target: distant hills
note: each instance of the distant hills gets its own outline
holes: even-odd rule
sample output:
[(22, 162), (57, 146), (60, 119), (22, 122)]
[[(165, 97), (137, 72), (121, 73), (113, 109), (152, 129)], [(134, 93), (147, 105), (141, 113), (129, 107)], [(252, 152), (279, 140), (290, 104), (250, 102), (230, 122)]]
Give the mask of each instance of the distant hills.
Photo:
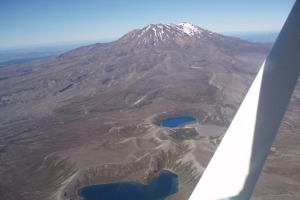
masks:
[[(11, 65), (16, 64), (23, 63), (48, 57), (57, 55), (71, 50), (77, 48), (81, 46), (95, 43), (100, 41), (74, 41), (76, 42), (55, 43), (36, 45), (32, 45), (19, 47), (3, 48), (0, 49), (0, 67), (8, 66)], [(108, 42), (113, 40), (99, 40), (103, 42)]]
[(223, 33), (226, 35), (239, 38), (245, 40), (252, 42), (267, 43), (274, 43), (279, 33), (279, 31), (262, 31), (260, 32), (239, 32)]

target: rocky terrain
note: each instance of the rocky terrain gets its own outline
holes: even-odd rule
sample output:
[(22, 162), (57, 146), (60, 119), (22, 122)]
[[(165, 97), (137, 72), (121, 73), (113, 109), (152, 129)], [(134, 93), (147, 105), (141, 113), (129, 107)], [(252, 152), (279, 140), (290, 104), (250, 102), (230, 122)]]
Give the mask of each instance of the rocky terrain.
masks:
[[(133, 30), (115, 42), (85, 46), (54, 57), (31, 62), (0, 69), (0, 196), (7, 200), (32, 199), (80, 199), (76, 194), (77, 189), (85, 185), (133, 180), (147, 184), (165, 168), (179, 175), (179, 192), (168, 198), (173, 200), (188, 199), (192, 191), (217, 147), (269, 50), (271, 45), (247, 42), (236, 38), (226, 37), (187, 23), (176, 24), (153, 24), (141, 29)], [(300, 175), (299, 135), (300, 101), (300, 85), (298, 84), (287, 113), (258, 184), (253, 195), (253, 199), (299, 199)], [(160, 126), (161, 121), (169, 117), (185, 115), (197, 118), (198, 123), (180, 128), (171, 129)]]

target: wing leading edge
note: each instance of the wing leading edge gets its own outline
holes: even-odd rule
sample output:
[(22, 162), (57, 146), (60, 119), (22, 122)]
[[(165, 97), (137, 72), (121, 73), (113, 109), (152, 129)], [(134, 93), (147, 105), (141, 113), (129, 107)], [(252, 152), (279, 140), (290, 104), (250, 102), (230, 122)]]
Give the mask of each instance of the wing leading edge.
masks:
[(224, 137), (222, 141), (192, 194), (189, 200), (201, 200), (235, 199), (239, 200), (250, 199), (252, 193), (262, 169), (283, 117), (298, 79), (300, 68), (300, 0), (297, 0), (294, 5), (273, 47), (253, 83)]

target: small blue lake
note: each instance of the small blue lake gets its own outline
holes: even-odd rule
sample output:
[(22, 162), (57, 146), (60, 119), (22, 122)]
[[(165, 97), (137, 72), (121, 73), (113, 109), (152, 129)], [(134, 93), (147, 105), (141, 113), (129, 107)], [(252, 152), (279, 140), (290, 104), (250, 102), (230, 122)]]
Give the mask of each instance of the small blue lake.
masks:
[(179, 117), (169, 118), (163, 121), (162, 120), (161, 126), (166, 127), (172, 127), (170, 128), (178, 127), (182, 126), (188, 123), (193, 123), (197, 122), (197, 119), (192, 117), (182, 116), (184, 117)]
[(80, 188), (77, 192), (78, 196), (82, 197), (86, 200), (163, 200), (167, 197), (177, 192), (178, 192), (178, 176), (170, 171), (163, 170), (160, 175), (152, 181), (149, 185), (145, 185), (140, 183), (131, 181), (125, 182), (106, 184), (93, 185)]

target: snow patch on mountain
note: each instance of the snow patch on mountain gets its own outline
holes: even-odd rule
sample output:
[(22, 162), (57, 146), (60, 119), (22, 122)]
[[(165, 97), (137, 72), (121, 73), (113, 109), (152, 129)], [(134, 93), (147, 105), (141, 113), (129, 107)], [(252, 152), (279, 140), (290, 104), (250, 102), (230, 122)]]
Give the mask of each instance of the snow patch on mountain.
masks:
[(176, 26), (180, 27), (180, 28), (182, 31), (190, 36), (195, 36), (193, 35), (200, 34), (201, 36), (202, 32), (200, 29), (193, 25), (185, 22), (179, 24)]
[(162, 42), (165, 43), (170, 43), (179, 38), (190, 38), (194, 37), (199, 39), (201, 38), (205, 40), (207, 37), (211, 37), (210, 32), (199, 27), (186, 22), (182, 22), (184, 23), (175, 24), (169, 23), (171, 24), (151, 24), (147, 26), (142, 29), (137, 29), (129, 33), (122, 38), (124, 43), (125, 42), (129, 42), (133, 44), (149, 44), (154, 45)]

